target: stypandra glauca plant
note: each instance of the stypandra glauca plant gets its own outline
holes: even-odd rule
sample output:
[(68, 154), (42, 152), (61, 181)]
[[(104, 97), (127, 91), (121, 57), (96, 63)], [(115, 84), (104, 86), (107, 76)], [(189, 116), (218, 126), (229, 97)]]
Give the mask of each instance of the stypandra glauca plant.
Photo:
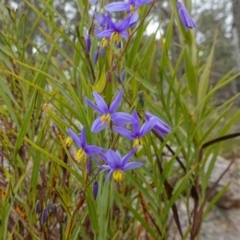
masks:
[[(113, 239), (139, 239), (143, 236), (150, 239), (167, 239), (174, 236), (178, 239), (196, 239), (201, 231), (201, 224), (213, 205), (217, 202), (228, 188), (228, 183), (217, 195), (211, 196), (219, 180), (207, 191), (209, 181), (219, 154), (229, 149), (228, 141), (233, 138), (235, 142), (240, 133), (232, 132), (232, 126), (239, 121), (240, 111), (234, 109), (234, 103), (239, 97), (239, 93), (220, 105), (216, 103), (216, 93), (240, 76), (232, 70), (225, 75), (213, 86), (211, 82), (211, 70), (215, 44), (218, 38), (216, 32), (213, 45), (205, 50), (198, 48), (195, 36), (196, 24), (185, 6), (191, 6), (191, 1), (182, 2), (171, 0), (171, 18), (165, 19), (167, 27), (157, 39), (157, 32), (149, 35), (148, 30), (152, 25), (152, 11), (157, 2), (153, 0), (99, 1), (77, 0), (73, 3), (76, 16), (63, 14), (55, 8), (57, 1), (39, 0), (39, 6), (28, 0), (24, 0), (27, 12), (20, 8), (16, 11), (1, 3), (1, 48), (0, 96), (1, 106), (1, 147), (0, 152), (2, 157), (0, 197), (1, 211), (0, 217), (1, 223), (0, 228), (1, 239)], [(177, 44), (181, 52), (177, 59), (172, 59), (171, 50), (173, 44), (173, 27), (177, 28), (180, 38)], [(188, 225), (183, 225), (179, 205), (185, 206)], [(229, 166), (223, 173), (227, 172), (233, 161), (229, 161)]]

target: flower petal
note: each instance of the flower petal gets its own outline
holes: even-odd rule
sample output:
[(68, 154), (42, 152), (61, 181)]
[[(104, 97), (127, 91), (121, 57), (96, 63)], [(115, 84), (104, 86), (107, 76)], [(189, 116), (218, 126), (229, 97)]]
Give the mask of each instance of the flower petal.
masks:
[(98, 113), (103, 114), (101, 110), (100, 111), (99, 107), (94, 104), (93, 105), (93, 101), (92, 103), (86, 96), (85, 98), (85, 102), (92, 108), (98, 112)]
[(140, 162), (132, 162), (127, 164), (126, 164), (123, 170), (125, 171), (128, 170), (134, 169), (142, 166), (144, 164)]
[(103, 38), (106, 37), (106, 38), (110, 38), (112, 33), (113, 33), (113, 30), (111, 29), (107, 30), (105, 30), (95, 35), (99, 38)]
[(107, 23), (108, 27), (112, 30), (115, 31), (116, 30), (116, 26), (114, 22), (113, 24), (113, 20), (112, 22), (111, 17), (110, 15), (104, 15), (104, 18)]
[(98, 107), (103, 113), (107, 113), (108, 111), (108, 107), (105, 101), (102, 97), (101, 95), (96, 92), (93, 92), (93, 95), (95, 99), (96, 103)]
[(155, 117), (150, 120), (145, 122), (142, 126), (140, 131), (140, 135), (141, 137), (145, 135), (150, 131), (151, 131), (158, 121), (159, 120)]
[(191, 28), (189, 29), (196, 28), (196, 26), (192, 19), (192, 18), (188, 11), (182, 3), (178, 1), (177, 3), (179, 15), (180, 21), (181, 19), (183, 26), (184, 24), (185, 29)]
[(109, 112), (112, 113), (114, 113), (117, 109), (120, 104), (122, 99), (123, 89), (121, 88), (114, 100), (112, 102), (109, 108)]
[(101, 152), (97, 154), (105, 161), (105, 162), (109, 164), (109, 162), (107, 156)]
[(133, 148), (130, 152), (121, 159), (121, 164), (124, 168), (130, 158), (135, 154), (136, 150), (136, 148)]
[(98, 1), (99, 0), (89, 0), (90, 4), (96, 4)]
[(126, 30), (132, 26), (129, 25), (131, 18), (132, 17), (128, 17), (126, 18), (120, 22), (115, 25), (117, 25), (117, 29), (119, 32), (123, 32), (121, 31)]
[(100, 173), (106, 170), (111, 170), (111, 167), (108, 165), (100, 165), (97, 167), (103, 168), (101, 169), (104, 169), (99, 172)]
[(98, 117), (93, 123), (91, 129), (91, 131), (95, 133), (99, 132), (104, 129), (107, 125), (107, 122), (102, 123), (101, 121), (101, 117)]
[(90, 156), (94, 155), (92, 154), (97, 154), (101, 152), (102, 150), (102, 148), (94, 145), (88, 145), (86, 146), (85, 147), (85, 152)]
[(138, 19), (139, 15), (137, 10), (135, 10), (133, 14), (131, 12), (130, 14), (131, 18), (129, 24), (131, 27), (136, 24), (136, 23)]
[(134, 134), (125, 128), (114, 126), (113, 125), (113, 130), (123, 136), (131, 140), (134, 140), (135, 138), (135, 134)]
[(109, 4), (104, 7), (106, 11), (114, 12), (121, 11), (129, 11), (130, 9), (130, 4), (125, 2), (113, 2), (115, 3), (111, 3)]
[(154, 115), (149, 112), (145, 112), (145, 116), (147, 120), (151, 120), (152, 118), (157, 117), (158, 121), (155, 126), (154, 129), (158, 128), (160, 129), (158, 130), (163, 129), (163, 131), (168, 131), (168, 132), (164, 134), (168, 134), (171, 129), (172, 131), (172, 128), (166, 123), (161, 119), (158, 117)]
[(109, 164), (114, 171), (116, 168), (120, 168), (121, 166), (121, 158), (120, 154), (118, 154), (114, 151), (110, 149), (110, 150), (107, 151), (106, 155), (108, 159)]
[(70, 136), (74, 141), (78, 147), (81, 147), (81, 142), (80, 138), (73, 130), (69, 129), (67, 129), (67, 131)]
[(139, 0), (139, 7), (143, 5), (147, 4), (153, 1), (154, 0)]
[(114, 123), (118, 124), (119, 122), (127, 124), (131, 124), (136, 123), (136, 119), (131, 115), (127, 113), (121, 112), (116, 112), (118, 113), (111, 114), (111, 119)]
[(113, 170), (110, 170), (105, 179), (105, 183), (108, 181), (111, 176), (113, 172)]
[(122, 38), (123, 38), (127, 39), (129, 36), (128, 32), (126, 31), (122, 31), (121, 34)]
[(136, 121), (134, 124), (132, 124), (133, 131), (135, 135), (139, 135), (140, 133), (141, 126), (140, 125), (140, 121), (137, 113), (136, 110), (134, 110), (132, 115)]
[(86, 144), (86, 132), (85, 127), (83, 127), (81, 133), (81, 144), (82, 148), (85, 148)]
[(172, 130), (171, 129), (169, 126), (165, 126), (167, 125), (160, 123), (162, 122), (157, 122), (155, 126), (154, 125), (154, 130), (155, 130), (161, 133), (162, 134), (170, 134), (168, 133)]

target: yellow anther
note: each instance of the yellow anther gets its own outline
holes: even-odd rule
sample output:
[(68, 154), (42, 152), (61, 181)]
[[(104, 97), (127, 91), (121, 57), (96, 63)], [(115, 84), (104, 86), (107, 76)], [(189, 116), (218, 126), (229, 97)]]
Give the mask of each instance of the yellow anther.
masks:
[(138, 147), (143, 145), (143, 140), (140, 138), (136, 138), (133, 143), (133, 147), (139, 148)]
[(110, 124), (111, 120), (111, 116), (108, 112), (108, 114), (105, 114), (101, 116), (101, 120), (102, 124), (106, 122), (108, 123), (106, 124)]
[(102, 47), (106, 47), (108, 44), (108, 39), (104, 37), (104, 38), (101, 39), (101, 45)]
[(130, 4), (132, 5), (130, 5), (130, 10), (132, 14), (133, 14), (136, 9), (135, 5)]
[(118, 169), (114, 171), (113, 174), (113, 179), (117, 182), (121, 182), (123, 180), (124, 172), (122, 170)]
[(118, 32), (114, 32), (111, 34), (110, 41), (116, 42), (114, 43), (119, 44), (120, 43), (122, 38), (121, 34), (118, 33)]
[(130, 4), (130, 10), (132, 14), (133, 15), (136, 10), (137, 10), (140, 15), (140, 9), (138, 8), (136, 8), (136, 6), (132, 4), (131, 6)]
[(84, 150), (84, 149), (81, 148), (77, 151), (75, 159), (78, 163), (79, 162), (83, 161), (84, 164), (87, 160), (87, 155)]
[(66, 140), (66, 144), (65, 142), (66, 146), (66, 147), (70, 147), (73, 141), (72, 138), (68, 137)]

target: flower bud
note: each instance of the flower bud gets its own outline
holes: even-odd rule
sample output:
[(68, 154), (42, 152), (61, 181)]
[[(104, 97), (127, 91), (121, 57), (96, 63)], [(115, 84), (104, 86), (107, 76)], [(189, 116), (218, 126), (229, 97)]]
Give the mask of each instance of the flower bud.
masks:
[(48, 212), (47, 208), (44, 208), (42, 212), (41, 221), (41, 225), (43, 225), (47, 220), (48, 216)]
[(86, 45), (86, 49), (88, 53), (90, 52), (91, 44), (91, 38), (89, 34), (85, 39)]
[(185, 28), (185, 29), (189, 29), (196, 28), (196, 26), (191, 16), (188, 11), (182, 3), (178, 1), (177, 4), (179, 15), (179, 17), (182, 23)]
[(96, 64), (98, 60), (99, 55), (99, 51), (97, 50), (94, 54), (94, 64)]
[(98, 192), (98, 182), (95, 181), (93, 185), (93, 192), (94, 200), (96, 200)]

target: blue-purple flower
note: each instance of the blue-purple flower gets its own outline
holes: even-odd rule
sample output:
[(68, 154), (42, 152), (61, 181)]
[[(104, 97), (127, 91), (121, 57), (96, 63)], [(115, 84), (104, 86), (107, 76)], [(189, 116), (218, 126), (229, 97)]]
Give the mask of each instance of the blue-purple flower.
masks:
[(116, 97), (112, 102), (109, 107), (107, 105), (102, 96), (95, 92), (93, 94), (96, 104), (96, 105), (90, 101), (86, 96), (85, 100), (88, 105), (99, 113), (101, 114), (93, 123), (91, 129), (92, 132), (98, 132), (102, 130), (108, 125), (109, 125), (111, 121), (117, 124), (122, 126), (123, 124), (134, 123), (135, 119), (129, 114), (122, 112), (115, 112), (120, 104), (122, 99), (123, 89), (122, 90), (121, 88)]
[(104, 40), (103, 45), (107, 45), (106, 44), (107, 39), (109, 39), (117, 44), (119, 44), (120, 43), (122, 38), (128, 38), (129, 34), (128, 36), (127, 28), (128, 29), (132, 26), (130, 25), (131, 17), (128, 17), (121, 21), (114, 23), (109, 16), (104, 16), (105, 19), (108, 27), (108, 29), (104, 29), (103, 31), (99, 32), (97, 32), (96, 36), (101, 39)]
[(148, 132), (152, 130), (155, 125), (158, 121), (158, 119), (157, 118), (153, 118), (148, 121), (146, 121), (141, 127), (140, 122), (140, 120), (136, 111), (134, 110), (133, 114), (132, 115), (136, 121), (136, 122), (132, 124), (132, 132), (127, 129), (123, 127), (120, 127), (114, 126), (113, 129), (115, 131), (121, 135), (131, 140), (133, 140), (133, 146), (137, 148), (138, 146), (143, 145), (143, 141), (142, 139)]
[(185, 29), (189, 29), (196, 28), (196, 26), (188, 11), (182, 3), (178, 1), (177, 4), (179, 16), (181, 21), (185, 28)]
[(70, 129), (67, 130), (70, 136), (74, 141), (79, 148), (79, 150), (77, 151), (75, 159), (79, 162), (81, 161), (86, 162), (86, 161), (88, 157), (93, 157), (95, 160), (94, 154), (97, 154), (101, 152), (102, 150), (103, 149), (99, 147), (94, 145), (88, 145), (86, 141), (86, 136), (85, 127), (83, 127), (80, 138), (74, 131)]
[[(110, 15), (108, 14), (99, 14), (96, 12), (94, 12), (94, 18), (98, 26), (99, 27), (95, 27), (95, 30), (96, 36), (102, 32), (109, 29), (109, 27), (107, 23), (105, 17), (110, 18)], [(98, 37), (101, 38), (101, 48), (103, 48), (107, 46), (109, 42), (109, 38), (107, 37)]]
[(105, 9), (106, 10), (111, 12), (124, 11), (130, 12), (131, 17), (130, 24), (131, 25), (133, 25), (138, 19), (138, 11), (140, 6), (147, 4), (153, 1), (154, 0), (129, 0), (126, 2), (114, 2), (109, 4), (104, 7)]
[(151, 119), (156, 119), (157, 117), (157, 121), (158, 120), (153, 128), (157, 133), (161, 136), (169, 134), (169, 133), (172, 129), (171, 127), (162, 120), (159, 118), (148, 112), (145, 112), (146, 119), (149, 121), (153, 120)]
[(140, 162), (132, 162), (128, 163), (129, 159), (133, 156), (136, 150), (137, 149), (133, 149), (133, 150), (123, 157), (122, 158), (120, 154), (118, 151), (108, 150), (105, 154), (101, 153), (99, 153), (99, 155), (106, 163), (106, 165), (99, 165), (98, 167), (102, 168), (103, 169), (101, 172), (105, 171), (109, 171), (106, 177), (105, 182), (107, 182), (112, 175), (113, 177), (113, 178), (116, 182), (120, 182), (123, 180), (124, 172), (125, 171), (137, 168), (142, 166), (144, 164)]

